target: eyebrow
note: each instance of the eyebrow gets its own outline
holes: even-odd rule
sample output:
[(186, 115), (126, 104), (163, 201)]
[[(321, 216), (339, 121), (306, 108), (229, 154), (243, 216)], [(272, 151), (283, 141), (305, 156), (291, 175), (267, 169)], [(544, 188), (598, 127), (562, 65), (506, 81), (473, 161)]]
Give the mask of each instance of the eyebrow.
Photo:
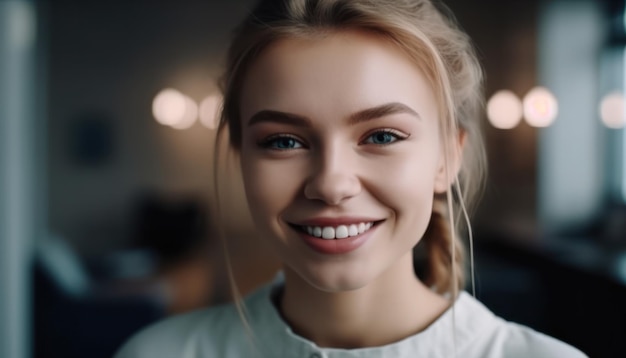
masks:
[[(421, 120), (420, 114), (408, 106), (398, 102), (392, 102), (362, 110), (352, 114), (348, 119), (348, 123), (352, 125), (394, 114), (399, 114), (403, 113), (411, 115)], [(293, 125), (301, 127), (311, 127), (311, 120), (306, 117), (290, 113), (272, 110), (262, 110), (252, 115), (247, 125), (250, 126), (265, 122), (269, 122)]]
[(390, 115), (403, 113), (412, 115), (418, 119), (421, 119), (421, 116), (414, 110), (408, 106), (404, 104), (397, 102), (393, 102), (366, 109), (355, 113), (351, 115), (348, 121), (351, 124), (355, 124)]

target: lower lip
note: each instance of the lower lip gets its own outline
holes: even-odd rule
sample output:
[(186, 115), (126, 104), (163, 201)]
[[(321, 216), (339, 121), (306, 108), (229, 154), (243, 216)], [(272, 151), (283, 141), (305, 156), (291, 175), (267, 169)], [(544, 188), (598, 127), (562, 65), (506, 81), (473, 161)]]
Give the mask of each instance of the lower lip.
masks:
[(319, 253), (333, 255), (345, 254), (354, 251), (365, 243), (371, 235), (373, 231), (377, 229), (378, 225), (375, 225), (365, 232), (356, 236), (349, 237), (342, 239), (326, 239), (315, 237), (299, 231), (300, 236), (302, 237), (307, 245)]

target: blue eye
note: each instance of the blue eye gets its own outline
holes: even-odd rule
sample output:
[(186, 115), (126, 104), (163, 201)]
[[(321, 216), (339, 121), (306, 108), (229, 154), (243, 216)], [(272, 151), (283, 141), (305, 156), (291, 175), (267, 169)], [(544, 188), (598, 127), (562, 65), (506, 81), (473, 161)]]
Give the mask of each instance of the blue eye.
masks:
[(279, 150), (285, 150), (298, 149), (304, 146), (295, 138), (291, 136), (281, 135), (271, 137), (260, 143), (263, 148)]
[(382, 145), (387, 145), (395, 142), (404, 138), (392, 131), (388, 130), (381, 130), (373, 133), (366, 138), (365, 143), (371, 144)]

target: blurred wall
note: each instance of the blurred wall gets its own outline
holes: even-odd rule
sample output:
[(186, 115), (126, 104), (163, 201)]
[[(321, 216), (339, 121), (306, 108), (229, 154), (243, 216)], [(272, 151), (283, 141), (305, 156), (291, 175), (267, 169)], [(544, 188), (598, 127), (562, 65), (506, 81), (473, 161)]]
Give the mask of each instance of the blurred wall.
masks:
[(23, 358), (29, 357), (31, 352), (31, 314), (29, 305), (31, 301), (31, 267), (35, 237), (41, 233), (44, 226), (43, 215), (44, 208), (37, 204), (45, 203), (45, 196), (41, 188), (43, 181), (41, 135), (45, 126), (40, 105), (41, 93), (35, 84), (38, 76), (38, 53), (37, 14), (35, 6), (29, 1), (8, 0), (0, 2), (0, 87), (0, 357)]
[[(166, 87), (176, 88), (198, 101), (216, 90), (216, 80), (221, 71), (224, 53), (233, 27), (249, 9), (251, 1), (191, 1), (65, 1), (55, 2), (49, 7), (50, 53), (49, 109), (50, 123), (48, 154), (50, 203), (49, 212), (51, 229), (61, 234), (83, 254), (96, 253), (123, 246), (129, 238), (131, 217), (139, 194), (151, 190), (170, 195), (193, 194), (208, 202), (212, 201), (212, 160), (214, 133), (198, 124), (189, 130), (179, 131), (159, 125), (151, 114), (152, 101), (157, 92)], [(104, 137), (94, 138), (101, 146), (94, 148), (79, 138), (90, 131), (104, 133)], [(247, 220), (244, 212), (236, 226), (241, 227)], [(92, 150), (93, 158), (83, 157)]]
[[(485, 72), (485, 99), (487, 100), (498, 90), (509, 89), (521, 98), (537, 84), (537, 26), (539, 1), (505, 1), (491, 0), (471, 1), (453, 0), (446, 2), (456, 16), (461, 26), (473, 40)], [(538, 130), (530, 126), (524, 121), (511, 130), (501, 130), (490, 125), (484, 118), (484, 132), (488, 158), (488, 181), (474, 221), (475, 229), (480, 232), (508, 232), (512, 234), (524, 236), (532, 236), (538, 231), (537, 202), (537, 154)]]
[(598, 118), (598, 104), (601, 97), (600, 62), (608, 36), (608, 27), (600, 3), (588, 1), (566, 1), (555, 0), (546, 2), (542, 7), (539, 29), (541, 35), (538, 40), (541, 83), (550, 88), (559, 100), (559, 116), (556, 122), (541, 132), (540, 150), (539, 209), (542, 228), (548, 232), (561, 232), (587, 226), (593, 221), (604, 204), (606, 188), (606, 131)]

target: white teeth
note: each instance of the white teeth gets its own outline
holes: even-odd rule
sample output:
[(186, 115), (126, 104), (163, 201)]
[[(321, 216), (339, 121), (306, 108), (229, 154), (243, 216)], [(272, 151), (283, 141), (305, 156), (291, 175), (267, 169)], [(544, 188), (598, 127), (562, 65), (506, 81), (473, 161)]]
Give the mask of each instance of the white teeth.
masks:
[(329, 239), (341, 239), (345, 238), (359, 235), (365, 232), (373, 226), (373, 222), (364, 223), (345, 225), (340, 225), (336, 227), (326, 226), (327, 227), (313, 226), (304, 226), (303, 228), (308, 234), (318, 238)]
[(343, 225), (339, 225), (335, 231), (335, 236), (337, 239), (341, 239), (345, 238), (349, 236), (349, 234), (347, 226)]
[(366, 227), (365, 223), (359, 223), (358, 228), (358, 233), (361, 234), (366, 231)]

